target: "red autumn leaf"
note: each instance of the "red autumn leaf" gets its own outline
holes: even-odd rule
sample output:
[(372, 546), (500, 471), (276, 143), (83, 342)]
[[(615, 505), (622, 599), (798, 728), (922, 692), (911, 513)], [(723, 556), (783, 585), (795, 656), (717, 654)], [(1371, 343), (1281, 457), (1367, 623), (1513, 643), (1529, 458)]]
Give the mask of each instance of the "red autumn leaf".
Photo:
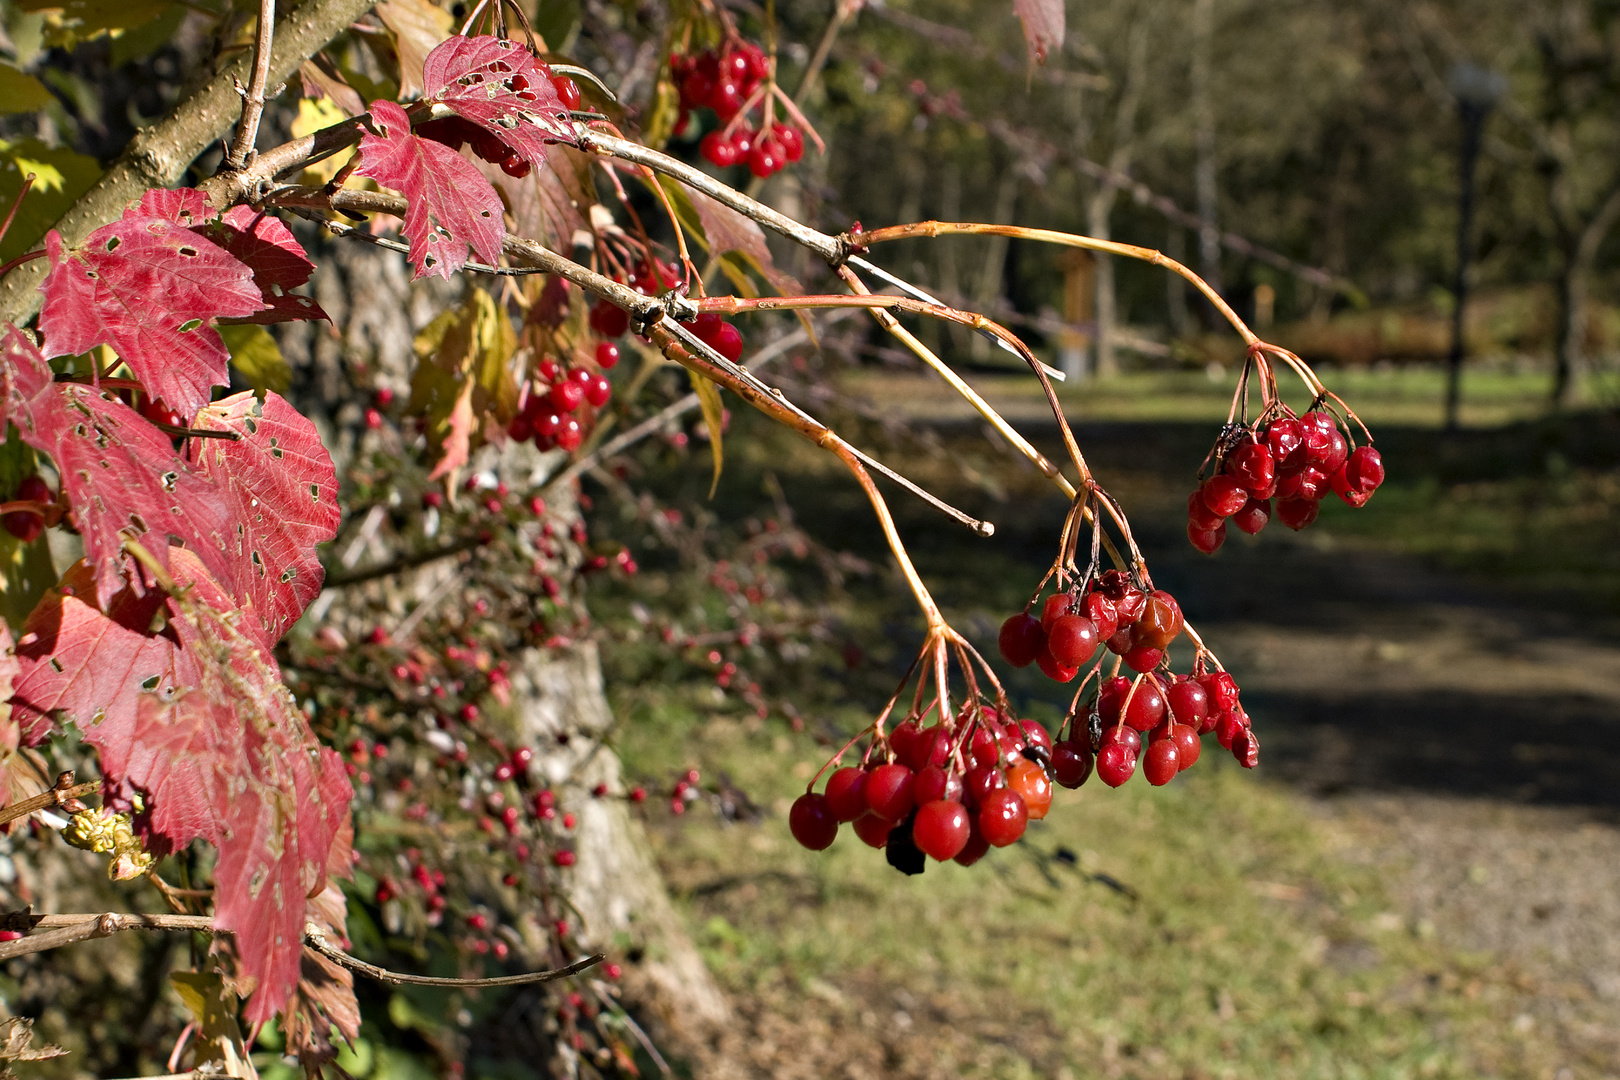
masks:
[(793, 276), (775, 266), (762, 229), (756, 222), (722, 203), (692, 188), (682, 188), (697, 214), (713, 256), (735, 251), (751, 262), (781, 295), (803, 295), (803, 288)]
[(1060, 46), (1065, 35), (1065, 12), (1063, 0), (1014, 0), (1014, 10), (1022, 22), (1027, 45), (1032, 60), (1037, 64), (1044, 64), (1053, 48)]
[[(351, 1042), (358, 1036), (361, 1019), (359, 1005), (353, 990), (353, 972), (305, 945), (303, 951), (300, 981), (286, 1011), (284, 1026), (288, 1049), (308, 1071), (335, 1058), (337, 1053), (333, 1040), (334, 1033)], [(309, 920), (326, 933), (329, 941), (346, 948), (346, 900), (340, 888), (329, 884), (324, 891), (309, 900)]]
[(224, 249), (252, 269), (255, 287), (259, 288), (265, 309), (235, 321), (264, 324), (299, 320), (331, 318), (311, 297), (295, 294), (290, 291), (307, 283), (313, 274), (314, 266), (292, 233), (280, 219), (245, 206), (236, 206), (226, 211), (214, 227), (216, 235)]
[[(576, 141), (575, 126), (551, 82), (551, 70), (516, 42), (485, 35), (448, 38), (432, 51), (424, 62), (424, 101), (447, 105), (458, 115), (497, 135), (537, 167), (546, 160), (545, 144)], [(524, 80), (514, 89), (513, 77)]]
[(219, 579), (242, 607), (250, 607), (262, 630), (262, 642), (267, 649), (277, 642), (319, 592), (325, 574), (315, 547), (334, 538), (340, 518), (334, 465), (313, 424), (279, 395), (269, 391), (262, 402), (249, 391), (213, 403), (199, 413), (193, 425), (199, 429), (231, 431), (241, 435), (239, 440), (196, 439), (197, 472), (221, 488), (230, 530), (227, 546), (227, 576)]
[(416, 277), (434, 273), (447, 279), (467, 262), (469, 247), (488, 264), (498, 261), (504, 236), (503, 208), (496, 192), (469, 160), (442, 144), (412, 135), (406, 112), (393, 102), (377, 101), (372, 106), (373, 125), (383, 134), (363, 136), (360, 148), (362, 165), (355, 171), (403, 194), (409, 202), (403, 230), (410, 241), (409, 259), (417, 266)]
[[(299, 982), (302, 932), (310, 897), (324, 889), (336, 847), (346, 847), (350, 786), (339, 755), (319, 744), (285, 686), (273, 657), (238, 627), (239, 608), (190, 551), (176, 548), (169, 559), (178, 591), (157, 601), (168, 621), (162, 632), (150, 629), (157, 608), (126, 590), (102, 610), (90, 602), (91, 569), (82, 562), (39, 604), (18, 646), (23, 670), (17, 698), (36, 710), (52, 701), (74, 713), (86, 740), (97, 749), (109, 800), (126, 807), (135, 792), (143, 793), (145, 807), (137, 819), (147, 850), (160, 855), (202, 837), (220, 848), (214, 872), (215, 926), (234, 933), (244, 975), (258, 986), (246, 1010), (251, 1023), (266, 1021), (288, 1002)], [(105, 670), (117, 670), (123, 680), (112, 699), (100, 696)]]
[(39, 320), (48, 356), (79, 354), (104, 343), (112, 348), (153, 395), (187, 418), (208, 401), (210, 388), (228, 383), (228, 351), (213, 325), (219, 318), (249, 316), (265, 306), (248, 266), (189, 226), (204, 222), (207, 206), (196, 191), (149, 191), (138, 206), (128, 209), (120, 220), (92, 232), (79, 251), (65, 252), (60, 235), (53, 230), (45, 238), (51, 269), (41, 289), (45, 298)]
[(44, 382), (50, 372), (40, 354), (15, 328), (10, 328), (4, 353), (5, 379), (17, 387), (38, 386), (38, 393), (6, 411), (26, 442), (50, 456), (61, 475), (61, 484), (95, 573), (97, 599), (104, 603), (122, 587), (125, 557), (121, 547), (126, 537), (135, 538), (166, 566), (172, 537), (190, 547), (217, 576), (229, 577), (227, 543), (231, 530), (225, 500), (214, 483), (176, 456), (169, 438), (133, 409), (106, 393), (85, 384)]

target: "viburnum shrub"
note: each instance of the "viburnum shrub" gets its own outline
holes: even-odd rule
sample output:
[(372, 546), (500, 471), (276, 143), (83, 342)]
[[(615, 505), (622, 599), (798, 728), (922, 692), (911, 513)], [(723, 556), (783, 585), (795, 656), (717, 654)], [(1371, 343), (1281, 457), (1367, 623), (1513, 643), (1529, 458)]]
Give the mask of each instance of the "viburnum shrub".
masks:
[[(1272, 512), (1301, 528), (1326, 490), (1363, 503), (1384, 477), (1377, 452), (1352, 440), (1353, 416), (1294, 354), (1259, 341), (1196, 274), (1148, 249), (1022, 226), (931, 221), (826, 234), (619, 130), (620, 104), (596, 85), (587, 110), (576, 75), (527, 30), (511, 36), (498, 2), (431, 47), (384, 50), (415, 100), (363, 100), (335, 68), (310, 63), (304, 77), (356, 113), (264, 152), (254, 149), (273, 57), (271, 25), (259, 26), (241, 120), (219, 172), (190, 188), (148, 190), (72, 243), (59, 230), (7, 267), (47, 259), (36, 324), (0, 328), (0, 425), (6, 425), (4, 528), (35, 544), (49, 526), (77, 535), (85, 554), (41, 600), (1, 658), (7, 778), (22, 783), (27, 752), (74, 725), (102, 772), (0, 808), (0, 824), (50, 806), (70, 813), (69, 842), (112, 855), (115, 877), (147, 876), (179, 910), (126, 924), (217, 931), (213, 955), (253, 1026), (279, 1016), (291, 1050), (316, 1068), (358, 1030), (342, 877), (390, 929), (439, 932), (467, 971), (507, 959), (536, 920), (553, 969), (508, 981), (568, 979), (595, 965), (565, 892), (578, 858), (578, 813), (536, 763), (575, 737), (565, 724), (543, 745), (502, 734), (490, 714), (511, 704), (519, 650), (560, 650), (591, 631), (578, 597), (590, 581), (632, 579), (641, 569), (624, 544), (595, 536), (571, 509), (583, 471), (630, 490), (630, 478), (602, 467), (615, 445), (667, 427), (681, 403), (608, 440), (652, 370), (674, 364), (688, 372), (718, 478), (727, 419), (721, 388), (838, 458), (861, 487), (926, 621), (922, 646), (891, 699), (793, 803), (788, 826), (805, 847), (826, 849), (844, 826), (910, 873), (930, 859), (973, 863), (1048, 814), (1056, 787), (1125, 783), (1138, 769), (1156, 786), (1197, 762), (1205, 734), (1252, 768), (1259, 746), (1233, 680), (1149, 572), (1122, 507), (1095, 482), (1036, 354), (1005, 326), (937, 302), (872, 261), (894, 240), (991, 234), (1151, 260), (1187, 278), (1243, 333), (1264, 402), (1258, 419), (1227, 424), (1195, 503), (1193, 543), (1212, 551), (1227, 517), (1254, 532)], [(1051, 568), (999, 635), (1001, 657), (1077, 687), (1056, 732), (1016, 715), (991, 665), (942, 615), (913, 564), (872, 474), (876, 469), (983, 537), (993, 532), (861, 452), (765, 377), (734, 319), (861, 309), (941, 375), (1072, 501)], [(329, 318), (304, 288), (316, 267), (285, 219), (403, 253), (417, 278), (482, 280), (417, 333), (409, 388), (366, 384), (362, 417), (368, 446), (343, 489), (314, 422), (273, 388), (222, 395), (240, 328)], [(656, 96), (674, 111), (713, 110), (719, 123), (697, 150), (717, 167), (745, 162), (760, 179), (797, 160), (814, 129), (776, 83), (776, 56), (745, 39), (725, 8), (693, 7), (670, 30), (675, 49)], [(640, 620), (761, 717), (770, 706), (744, 650), (816, 619), (782, 601), (776, 561), (814, 554), (784, 512), (749, 531), (744, 565), (715, 566), (708, 583), (730, 600), (725, 620)], [(355, 602), (374, 622), (283, 641), (325, 586), (370, 580), (343, 557), (330, 580), (318, 554), (347, 513), (456, 566), (445, 591), (385, 626), (385, 599)], [(995, 338), (1041, 380), (1069, 460), (1050, 462), (896, 319), (901, 314), (953, 323)], [(629, 1020), (601, 986), (571, 981), (558, 997), (557, 1030), (572, 1053), (619, 1061)], [(637, 524), (676, 549), (702, 545), (704, 528), (627, 491)], [(814, 292), (774, 264), (766, 232), (825, 263), (830, 290)], [(160, 877), (161, 860), (200, 839), (217, 849), (212, 869), (180, 890)], [(53, 946), (32, 914), (9, 915), (0, 960)], [(1313, 405), (1297, 418), (1275, 392), (1275, 362), (1301, 374)], [(675, 814), (709, 791), (692, 771), (654, 788)], [(365, 832), (378, 813), (404, 821), (419, 841), (390, 846)], [(712, 294), (692, 249), (723, 268), (735, 294)], [(644, 803), (649, 791), (599, 785), (588, 797)], [(529, 442), (546, 455), (540, 472), (509, 464)], [(1029, 20), (1033, 53), (1054, 45), (1049, 21)]]

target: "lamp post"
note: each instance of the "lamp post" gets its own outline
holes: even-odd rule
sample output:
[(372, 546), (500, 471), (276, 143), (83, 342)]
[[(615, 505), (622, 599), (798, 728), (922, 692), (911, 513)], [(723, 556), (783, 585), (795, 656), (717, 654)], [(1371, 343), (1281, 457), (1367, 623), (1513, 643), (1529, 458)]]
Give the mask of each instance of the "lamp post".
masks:
[(1459, 211), (1457, 241), (1457, 258), (1451, 340), (1448, 363), (1444, 426), (1447, 431), (1456, 430), (1460, 400), (1461, 371), (1465, 352), (1464, 333), (1469, 265), (1471, 261), (1476, 169), (1485, 121), (1506, 90), (1505, 79), (1499, 73), (1465, 62), (1454, 65), (1447, 82), (1457, 103), (1462, 132), (1459, 167)]

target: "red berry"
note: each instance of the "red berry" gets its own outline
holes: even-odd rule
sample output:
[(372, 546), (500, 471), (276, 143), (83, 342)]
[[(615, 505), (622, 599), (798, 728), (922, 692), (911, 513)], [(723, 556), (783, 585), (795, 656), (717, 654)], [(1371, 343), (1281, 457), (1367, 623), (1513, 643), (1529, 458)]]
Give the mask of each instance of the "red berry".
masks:
[(1179, 722), (1173, 726), (1171, 736), (1177, 747), (1179, 758), (1179, 769), (1183, 771), (1195, 764), (1201, 753), (1201, 742), (1196, 728)]
[(532, 164), (515, 151), (501, 161), (500, 166), (503, 172), (514, 178), (521, 179), (529, 175), (532, 170)]
[(1016, 842), (1024, 833), (1029, 816), (1027, 807), (1020, 796), (1010, 789), (1004, 788), (993, 792), (981, 803), (977, 818), (979, 829), (988, 843), (993, 846), (1004, 847)]
[(862, 842), (873, 848), (883, 848), (887, 843), (889, 834), (895, 823), (868, 812), (855, 820), (852, 827)]
[(504, 162), (511, 152), (505, 142), (498, 136), (480, 128), (470, 139), (475, 155), (488, 163), (497, 164)]
[(1136, 645), (1123, 653), (1123, 659), (1126, 667), (1139, 673), (1144, 673), (1152, 671), (1159, 665), (1163, 658), (1163, 650), (1143, 645)]
[(736, 363), (740, 358), (743, 351), (743, 340), (739, 331), (729, 323), (722, 323), (710, 343), (715, 350), (728, 360)]
[(998, 646), (1002, 656), (1017, 669), (1027, 667), (1041, 652), (1045, 642), (1045, 634), (1038, 620), (1026, 613), (1019, 613), (1008, 618), (1002, 625), (998, 638)]
[(822, 794), (808, 793), (799, 797), (791, 807), (789, 817), (790, 832), (802, 846), (815, 851), (823, 850), (831, 845), (836, 838), (839, 823)]
[(739, 82), (729, 78), (723, 78), (714, 85), (706, 102), (722, 121), (729, 121), (740, 109), (743, 102), (743, 92)]
[(1189, 522), (1187, 533), (1189, 541), (1195, 549), (1204, 554), (1211, 555), (1223, 545), (1226, 533), (1224, 520), (1216, 529), (1200, 529), (1193, 523)]
[(865, 786), (865, 795), (868, 809), (875, 815), (893, 822), (902, 821), (914, 807), (913, 785), (914, 775), (911, 769), (904, 765), (893, 763), (878, 766), (869, 772)]
[(1302, 499), (1287, 499), (1279, 502), (1276, 509), (1277, 515), (1283, 524), (1296, 531), (1304, 529), (1316, 520), (1320, 509), (1318, 501)]
[(1047, 815), (1052, 799), (1052, 784), (1044, 768), (1032, 761), (1023, 759), (1008, 769), (1008, 790), (1017, 794), (1025, 806), (1028, 820), (1041, 820)]
[(1137, 754), (1125, 746), (1118, 744), (1109, 744), (1102, 747), (1097, 756), (1096, 771), (1100, 779), (1109, 786), (1116, 788), (1128, 781), (1135, 771), (1137, 763)]
[(970, 815), (961, 802), (939, 799), (924, 804), (918, 810), (912, 829), (913, 843), (925, 854), (939, 861), (955, 858), (967, 845), (971, 834)]
[(1271, 502), (1267, 499), (1251, 498), (1231, 519), (1232, 523), (1245, 534), (1254, 535), (1261, 531), (1269, 521), (1271, 514)]
[(1349, 455), (1344, 467), (1344, 474), (1351, 489), (1366, 495), (1370, 494), (1380, 487), (1385, 477), (1385, 470), (1379, 452), (1371, 446), (1363, 446), (1358, 448)]
[(1236, 707), (1221, 712), (1216, 719), (1214, 732), (1218, 741), (1223, 748), (1231, 748), (1236, 737), (1248, 727), (1247, 717)]
[(1242, 507), (1248, 498), (1248, 491), (1232, 476), (1222, 474), (1211, 477), (1200, 486), (1200, 496), (1211, 511), (1223, 518), (1230, 516)]
[(1162, 786), (1170, 781), (1180, 770), (1179, 751), (1176, 741), (1172, 738), (1166, 738), (1150, 744), (1143, 761), (1143, 772), (1151, 785)]
[(570, 111), (575, 111), (580, 108), (581, 100), (581, 93), (577, 84), (569, 76), (552, 76), (551, 82), (564, 108)]
[(1063, 667), (1077, 669), (1089, 661), (1095, 653), (1099, 644), (1095, 625), (1086, 617), (1075, 615), (1064, 615), (1054, 620), (1047, 637), (1046, 648), (1054, 660)]
[(795, 126), (783, 124), (776, 129), (777, 138), (784, 157), (787, 162), (792, 163), (801, 160), (804, 150), (804, 140), (802, 135)]
[(1215, 513), (1203, 499), (1201, 487), (1188, 496), (1188, 515), (1189, 527), (1195, 527), (1202, 530), (1212, 530), (1218, 528), (1224, 521), (1221, 515)]
[(1179, 605), (1171, 594), (1163, 590), (1157, 590), (1147, 596), (1141, 615), (1132, 626), (1134, 638), (1137, 645), (1159, 650), (1163, 650), (1182, 632), (1183, 618)]
[(571, 415), (561, 420), (554, 437), (558, 447), (569, 452), (578, 449), (583, 439), (583, 429), (578, 419)]
[(1066, 739), (1054, 744), (1052, 751), (1052, 769), (1055, 782), (1067, 788), (1073, 789), (1081, 786), (1090, 775), (1093, 765), (1092, 754), (1088, 746), (1076, 740)]
[(1133, 754), (1137, 754), (1141, 749), (1143, 742), (1140, 732), (1133, 728), (1126, 726), (1114, 726), (1106, 729), (1103, 734), (1103, 745), (1114, 744), (1124, 746)]
[(1193, 677), (1183, 677), (1172, 684), (1166, 694), (1166, 700), (1170, 713), (1178, 723), (1195, 727), (1209, 713), (1209, 695), (1204, 686)]
[(604, 341), (598, 343), (595, 349), (595, 361), (602, 370), (609, 370), (616, 366), (620, 359), (620, 348), (613, 342)]
[(1225, 463), (1225, 473), (1233, 478), (1251, 495), (1271, 490), (1275, 482), (1275, 466), (1272, 454), (1265, 445), (1254, 442), (1246, 442), (1235, 448), (1228, 456)]
[(963, 866), (971, 866), (987, 853), (990, 845), (980, 830), (977, 814), (970, 814), (970, 833), (968, 841), (964, 848), (953, 858), (956, 863)]
[(585, 390), (579, 383), (572, 380), (566, 380), (553, 386), (548, 394), (546, 404), (559, 413), (570, 413), (578, 409), (585, 398)]
[(1033, 747), (1039, 746), (1050, 753), (1052, 747), (1052, 743), (1049, 733), (1038, 721), (1031, 719), (1026, 719), (1018, 722), (1018, 732), (1026, 746)]
[(1258, 765), (1259, 749), (1258, 738), (1251, 729), (1246, 729), (1235, 736), (1231, 748), (1234, 756), (1243, 767), (1251, 769)]
[(909, 719), (897, 725), (890, 734), (888, 740), (890, 748), (898, 760), (905, 762), (911, 758), (915, 744), (921, 733), (921, 728), (917, 721)]
[(611, 338), (622, 336), (629, 328), (630, 314), (605, 300), (600, 300), (592, 306), (590, 313), (590, 325), (593, 331), (604, 337)]
[(762, 139), (756, 142), (749, 154), (748, 165), (751, 173), (757, 178), (767, 178), (781, 169), (784, 161), (774, 140)]
[(1059, 682), (1067, 682), (1073, 680), (1078, 673), (1078, 667), (1073, 667), (1062, 664), (1052, 655), (1048, 649), (1043, 648), (1036, 659), (1037, 665), (1049, 678)]
[(552, 856), (551, 861), (558, 867), (564, 868), (573, 866), (576, 862), (576, 856), (573, 851), (565, 850), (555, 852)]
[(1270, 422), (1264, 433), (1265, 440), (1274, 460), (1275, 472), (1279, 475), (1296, 473), (1305, 466), (1304, 427), (1298, 419), (1285, 417)]
[(982, 806), (993, 793), (1005, 786), (1005, 777), (995, 765), (979, 765), (968, 771), (964, 779), (964, 799), (973, 805)]
[(727, 168), (738, 163), (738, 152), (732, 141), (722, 136), (721, 131), (715, 130), (705, 135), (700, 143), (700, 152), (705, 159), (719, 168)]
[(605, 376), (598, 374), (593, 374), (584, 386), (584, 397), (592, 405), (599, 408), (605, 405), (611, 396), (612, 388), (611, 384)]
[(942, 799), (957, 802), (962, 801), (965, 788), (963, 779), (958, 773), (947, 771), (946, 767), (939, 765), (928, 765), (918, 771), (913, 786), (913, 792), (916, 803), (920, 805)]
[(1118, 612), (1112, 600), (1098, 592), (1093, 591), (1087, 593), (1081, 600), (1078, 612), (1093, 621), (1099, 641), (1105, 641), (1117, 632), (1119, 620)]
[(864, 769), (857, 767), (844, 767), (835, 771), (828, 779), (825, 790), (826, 804), (838, 822), (851, 822), (866, 812), (864, 788), (867, 774)]

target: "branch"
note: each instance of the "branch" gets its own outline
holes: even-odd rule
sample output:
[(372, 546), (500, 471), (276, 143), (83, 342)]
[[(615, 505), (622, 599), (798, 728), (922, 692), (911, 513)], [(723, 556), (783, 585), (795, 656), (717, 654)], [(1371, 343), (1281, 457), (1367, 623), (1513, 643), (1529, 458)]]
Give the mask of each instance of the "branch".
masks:
[(242, 169), (251, 163), (256, 154), (255, 147), (260, 121), (263, 113), (271, 60), (276, 0), (261, 0), (253, 55), (254, 59), (252, 80), (245, 92), (240, 120), (234, 140), (225, 157), (226, 167), (234, 171)]
[[(33, 915), (25, 911), (0, 915), (0, 929), (24, 932), (27, 936), (0, 944), (0, 961), (132, 930), (176, 932), (232, 933), (216, 927), (211, 916), (122, 913)], [(361, 961), (328, 942), (324, 931), (312, 923), (305, 923), (304, 944), (334, 962), (375, 979), (389, 984), (452, 987), (486, 987), (520, 985), (552, 981), (579, 973), (603, 961), (604, 954), (592, 954), (562, 968), (501, 977), (461, 979), (410, 975)], [(28, 933), (44, 927), (46, 933)]]
[[(225, 134), (240, 111), (235, 87), (250, 75), (251, 57), (244, 54), (175, 109), (167, 119), (143, 130), (135, 136), (117, 161), (55, 225), (67, 246), (79, 245), (92, 230), (118, 217), (125, 207), (148, 189), (176, 184), (196, 157)], [(372, 7), (375, 0), (306, 0), (277, 23), (266, 80), (277, 83), (289, 77), (299, 65)], [(37, 288), (49, 267), (37, 259), (14, 269), (0, 279), (0, 322), (24, 323), (37, 311), (41, 298)]]
[(0, 826), (39, 811), (59, 806), (68, 801), (94, 792), (101, 785), (96, 781), (73, 785), (74, 773), (68, 770), (59, 776), (54, 787), (28, 799), (16, 802), (0, 810)]

